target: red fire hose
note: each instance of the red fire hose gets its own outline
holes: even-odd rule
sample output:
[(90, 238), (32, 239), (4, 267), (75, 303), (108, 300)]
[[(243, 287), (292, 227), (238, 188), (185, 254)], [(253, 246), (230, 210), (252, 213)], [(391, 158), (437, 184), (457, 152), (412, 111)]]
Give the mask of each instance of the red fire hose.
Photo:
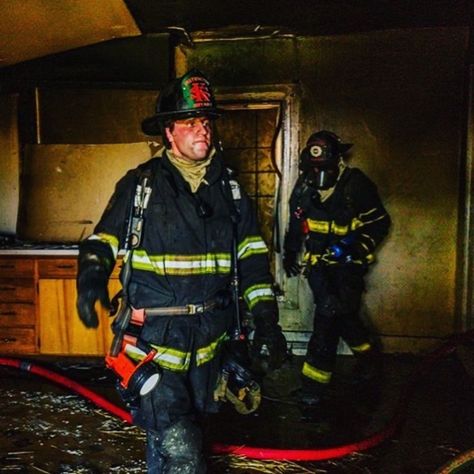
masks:
[(78, 383), (70, 379), (31, 362), (10, 358), (0, 358), (0, 365), (12, 367), (19, 369), (41, 376), (67, 388), (92, 401), (93, 403), (114, 415), (129, 423), (132, 423), (132, 419), (130, 413), (120, 408), (98, 394), (90, 390)]
[[(437, 349), (424, 358), (421, 363), (411, 376), (410, 380), (401, 394), (393, 417), (386, 427), (381, 431), (363, 440), (352, 443), (329, 448), (297, 449), (280, 449), (235, 445), (213, 444), (212, 451), (216, 454), (229, 454), (238, 455), (253, 459), (295, 461), (318, 461), (342, 457), (353, 452), (359, 452), (373, 447), (392, 436), (402, 422), (409, 399), (421, 375), (430, 369), (434, 362), (440, 358), (454, 351), (458, 344), (474, 341), (474, 331), (469, 331), (462, 334), (453, 336)], [(131, 414), (113, 404), (98, 394), (63, 376), (33, 363), (11, 358), (0, 358), (0, 365), (17, 368), (41, 376), (68, 388), (83, 396), (102, 408), (126, 422), (132, 424)]]

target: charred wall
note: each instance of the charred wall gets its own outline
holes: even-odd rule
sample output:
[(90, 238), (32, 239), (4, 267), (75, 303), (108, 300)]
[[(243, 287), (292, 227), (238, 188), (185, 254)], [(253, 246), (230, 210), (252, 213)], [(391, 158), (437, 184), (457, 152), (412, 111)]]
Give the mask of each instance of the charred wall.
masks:
[[(300, 148), (313, 130), (323, 128), (334, 130), (354, 145), (351, 163), (367, 172), (375, 181), (393, 219), (393, 229), (378, 253), (378, 262), (370, 272), (364, 310), (380, 334), (388, 351), (419, 351), (435, 343), (437, 339), (469, 325), (470, 314), (465, 313), (460, 302), (467, 287), (462, 275), (470, 272), (462, 256), (470, 233), (464, 224), (466, 204), (466, 153), (468, 65), (470, 61), (468, 30), (463, 27), (392, 30), (345, 35), (265, 38), (230, 41), (199, 41), (197, 36), (193, 47), (179, 46), (174, 57), (167, 56), (172, 47), (167, 38), (162, 50), (148, 41), (140, 43), (140, 53), (132, 61), (134, 47), (121, 43), (118, 51), (102, 49), (93, 54), (79, 51), (9, 68), (1, 77), (0, 143), (1, 191), (4, 198), (0, 207), (2, 232), (15, 233), (15, 218), (21, 194), (13, 182), (21, 183), (21, 173), (34, 168), (24, 165), (25, 149), (31, 151), (31, 145), (133, 143), (145, 140), (136, 122), (153, 109), (151, 98), (176, 68), (178, 74), (189, 67), (198, 67), (209, 76), (219, 90), (238, 90), (280, 84), (296, 86), (300, 113), (298, 123), (290, 124), (298, 131)], [(309, 329), (312, 323), (308, 315), (300, 326)], [(289, 313), (288, 325), (296, 322), (297, 313)], [(285, 158), (296, 160), (298, 149)]]
[(457, 300), (462, 282), (458, 279), (459, 241), (465, 238), (459, 226), (459, 204), (464, 199), (461, 189), (465, 178), (463, 138), (466, 131), (465, 115), (466, 101), (466, 64), (468, 60), (468, 30), (464, 28), (426, 28), (373, 32), (342, 36), (268, 39), (196, 43), (193, 49), (182, 47), (177, 56), (182, 69), (193, 66), (206, 71), (217, 85), (239, 87), (252, 84), (296, 83), (300, 85), (300, 121), (298, 125), (300, 147), (314, 129), (332, 129), (354, 145), (350, 163), (365, 170), (376, 183), (393, 220), (391, 233), (378, 253), (378, 261), (369, 274), (365, 311), (376, 327), (388, 351), (415, 351), (432, 345), (437, 339), (453, 332), (463, 324), (465, 316), (458, 311)]

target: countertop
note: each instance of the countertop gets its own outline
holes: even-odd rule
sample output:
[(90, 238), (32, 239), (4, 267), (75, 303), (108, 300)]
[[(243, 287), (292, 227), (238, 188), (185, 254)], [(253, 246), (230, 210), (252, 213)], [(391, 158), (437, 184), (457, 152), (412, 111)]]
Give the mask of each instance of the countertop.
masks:
[(73, 246), (41, 245), (42, 246), (34, 245), (27, 245), (23, 246), (18, 246), (6, 247), (0, 248), (0, 256), (2, 255), (23, 256), (21, 255), (38, 256), (74, 256), (78, 255), (78, 246)]

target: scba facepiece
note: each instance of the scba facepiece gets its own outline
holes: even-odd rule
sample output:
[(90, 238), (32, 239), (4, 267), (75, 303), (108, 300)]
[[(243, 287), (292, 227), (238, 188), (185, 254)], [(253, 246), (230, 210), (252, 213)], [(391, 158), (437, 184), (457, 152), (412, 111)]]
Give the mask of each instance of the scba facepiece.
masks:
[(307, 176), (308, 184), (315, 189), (322, 190), (328, 189), (335, 185), (339, 174), (339, 163), (345, 152), (351, 148), (353, 144), (346, 144), (335, 134), (325, 130), (312, 134), (307, 141), (306, 145), (300, 155), (300, 168)]

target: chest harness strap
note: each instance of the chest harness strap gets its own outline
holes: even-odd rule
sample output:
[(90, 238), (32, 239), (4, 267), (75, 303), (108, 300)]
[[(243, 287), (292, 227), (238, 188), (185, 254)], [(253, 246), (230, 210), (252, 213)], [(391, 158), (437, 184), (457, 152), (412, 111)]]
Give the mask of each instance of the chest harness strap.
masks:
[(146, 353), (146, 357), (137, 365), (127, 354), (125, 350), (126, 342), (126, 331), (132, 316), (132, 311), (128, 299), (128, 286), (131, 275), (131, 265), (133, 250), (138, 247), (141, 241), (144, 222), (144, 212), (148, 204), (152, 189), (148, 185), (150, 178), (150, 173), (146, 172), (141, 175), (136, 188), (134, 198), (131, 204), (126, 237), (124, 247), (126, 251), (122, 273), (122, 296), (121, 305), (112, 325), (114, 336), (110, 350), (105, 359), (107, 367), (111, 369), (120, 379), (121, 388), (127, 393), (127, 397), (131, 399), (145, 395), (155, 388), (161, 379), (162, 372), (159, 366), (151, 363), (158, 353), (138, 337), (135, 345)]

